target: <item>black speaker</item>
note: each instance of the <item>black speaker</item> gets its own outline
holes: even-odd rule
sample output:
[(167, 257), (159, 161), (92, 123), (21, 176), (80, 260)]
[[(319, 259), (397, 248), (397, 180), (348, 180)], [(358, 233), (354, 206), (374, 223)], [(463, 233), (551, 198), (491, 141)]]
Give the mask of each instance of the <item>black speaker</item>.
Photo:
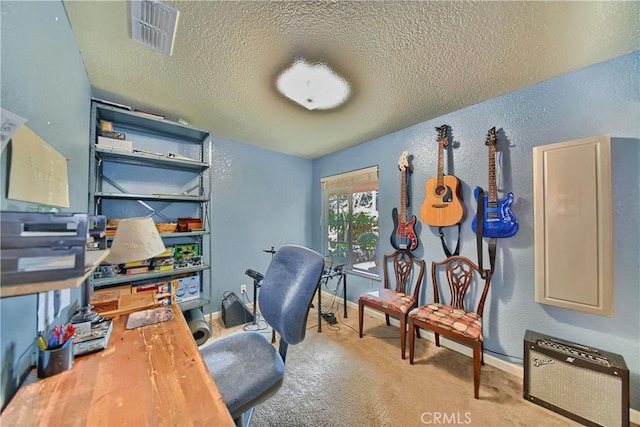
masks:
[(544, 335), (528, 330), (525, 335), (524, 344), (524, 398), (574, 420), (586, 426), (629, 426), (629, 372), (622, 356), (617, 354)]
[(250, 310), (246, 306), (237, 296), (234, 292), (229, 292), (224, 298), (222, 302), (222, 316), (223, 322), (226, 328), (248, 323), (254, 321), (254, 317)]

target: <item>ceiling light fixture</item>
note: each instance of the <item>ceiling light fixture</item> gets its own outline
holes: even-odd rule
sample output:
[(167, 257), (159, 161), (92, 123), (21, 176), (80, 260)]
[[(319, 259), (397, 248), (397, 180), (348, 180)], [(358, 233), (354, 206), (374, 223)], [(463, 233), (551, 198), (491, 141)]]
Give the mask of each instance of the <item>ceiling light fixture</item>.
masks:
[(277, 81), (277, 89), (285, 96), (309, 110), (326, 110), (334, 108), (345, 102), (349, 95), (350, 89), (348, 82), (333, 71), (330, 67), (323, 63), (315, 64), (310, 64), (303, 59), (297, 59), (293, 64), (279, 75)]
[(131, 0), (131, 13), (132, 39), (151, 48), (170, 56), (172, 54), (179, 15), (179, 11), (157, 0)]

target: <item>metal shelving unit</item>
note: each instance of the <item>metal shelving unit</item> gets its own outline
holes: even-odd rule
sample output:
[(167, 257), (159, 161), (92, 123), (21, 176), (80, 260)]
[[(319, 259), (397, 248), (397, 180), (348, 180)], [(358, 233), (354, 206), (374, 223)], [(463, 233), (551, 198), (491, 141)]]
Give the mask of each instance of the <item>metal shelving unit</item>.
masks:
[[(105, 215), (109, 218), (125, 218), (150, 215), (156, 222), (176, 222), (179, 217), (201, 217), (204, 230), (160, 234), (167, 246), (184, 243), (189, 244), (198, 243), (204, 261), (203, 265), (131, 275), (122, 275), (106, 278), (89, 278), (94, 290), (125, 283), (182, 276), (186, 273), (197, 273), (200, 280), (200, 295), (198, 299), (178, 303), (182, 311), (210, 306), (212, 291), (210, 238), (211, 234), (209, 213), (210, 187), (209, 169), (211, 165), (212, 149), (211, 137), (208, 131), (168, 120), (151, 117), (118, 107), (93, 101), (91, 108), (91, 122), (89, 180), (89, 213), (95, 215)], [(132, 142), (133, 152), (97, 145), (101, 120), (112, 122), (113, 131), (125, 134), (125, 139)]]

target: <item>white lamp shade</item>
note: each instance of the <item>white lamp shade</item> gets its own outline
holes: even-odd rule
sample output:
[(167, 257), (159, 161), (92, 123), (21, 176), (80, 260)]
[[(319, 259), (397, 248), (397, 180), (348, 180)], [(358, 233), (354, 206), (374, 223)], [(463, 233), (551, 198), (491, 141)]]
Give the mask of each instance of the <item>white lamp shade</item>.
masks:
[(143, 218), (134, 218), (124, 219), (119, 222), (113, 241), (108, 258), (108, 262), (114, 264), (119, 264), (149, 259), (158, 255), (165, 251), (165, 247), (153, 220), (149, 217)]

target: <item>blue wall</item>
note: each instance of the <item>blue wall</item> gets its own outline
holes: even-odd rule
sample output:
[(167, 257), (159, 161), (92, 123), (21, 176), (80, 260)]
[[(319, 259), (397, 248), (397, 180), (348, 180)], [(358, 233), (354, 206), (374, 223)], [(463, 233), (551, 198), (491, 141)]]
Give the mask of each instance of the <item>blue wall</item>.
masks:
[[(417, 216), (424, 197), (424, 182), (437, 174), (436, 127), (445, 123), (452, 127), (453, 152), (449, 167), (445, 163), (445, 172), (456, 175), (461, 181), (467, 214), (462, 227), (461, 254), (477, 260), (475, 236), (471, 229), (471, 222), (476, 209), (472, 191), (477, 185), (487, 189), (487, 149), (484, 144), (487, 132), (494, 125), (498, 130), (497, 188), (515, 193), (513, 212), (521, 226), (515, 237), (499, 240), (496, 261), (496, 268), (488, 304), (485, 308), (485, 349), (502, 358), (522, 363), (524, 330), (529, 329), (622, 354), (631, 371), (631, 400), (633, 409), (640, 410), (640, 318), (637, 311), (640, 301), (639, 277), (640, 231), (640, 52), (633, 53), (490, 100), (376, 139), (314, 161), (314, 206), (311, 224), (319, 224), (321, 206), (320, 177), (373, 165), (380, 165), (380, 230), (383, 253), (392, 252), (388, 239), (393, 227), (390, 211), (399, 204), (400, 175), (396, 165), (403, 149), (413, 155), (412, 214)], [(602, 134), (611, 134), (612, 152), (615, 314), (610, 318), (534, 303), (533, 195), (532, 147)], [(429, 263), (445, 258), (436, 229), (425, 225), (420, 228), (420, 246), (416, 252)], [(350, 275), (348, 298), (356, 303), (360, 293), (381, 283)], [(321, 228), (314, 227), (313, 241), (316, 250), (322, 247)], [(421, 298), (423, 302), (432, 300), (432, 290), (429, 285)], [(447, 238), (452, 248), (457, 232), (448, 229)], [(488, 265), (486, 248), (483, 262)]]
[[(70, 212), (86, 212), (87, 206), (88, 147), (90, 94), (89, 81), (64, 9), (61, 2), (12, 2), (2, 1), (0, 5), (1, 19), (1, 107), (28, 119), (26, 125), (39, 135), (68, 159), (69, 189), (70, 208), (64, 210)], [(14, 393), (21, 378), (30, 366), (34, 340), (37, 332), (37, 295), (18, 296), (0, 299), (1, 337), (0, 364), (2, 368), (2, 380), (0, 392), (0, 406), (4, 407), (7, 401)], [(2, 154), (2, 170), (0, 174), (2, 192), (0, 206), (2, 210), (24, 210), (31, 204), (6, 199), (6, 165), (7, 149)], [(71, 301), (79, 299), (79, 290), (72, 290)], [(64, 311), (60, 315), (66, 321), (69, 317), (68, 312)]]
[(262, 251), (288, 244), (311, 246), (311, 229), (308, 220), (311, 216), (312, 172), (311, 161), (262, 149), (246, 144), (226, 140), (214, 137), (212, 180), (212, 194), (213, 288), (213, 311), (220, 311), (224, 291), (234, 291), (239, 295), (240, 285), (245, 283), (251, 297), (253, 280), (243, 273), (249, 268), (264, 273), (271, 259), (271, 254)]

